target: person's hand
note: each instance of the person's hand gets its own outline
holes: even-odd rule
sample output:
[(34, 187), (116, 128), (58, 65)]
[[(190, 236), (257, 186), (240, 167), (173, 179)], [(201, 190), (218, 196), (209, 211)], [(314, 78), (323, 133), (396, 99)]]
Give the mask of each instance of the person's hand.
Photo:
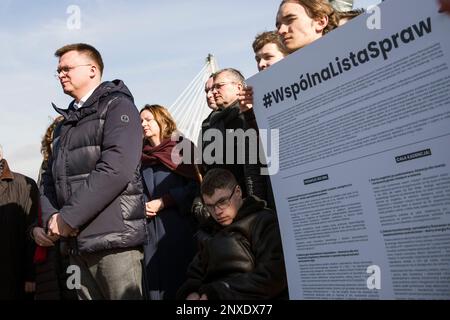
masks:
[(189, 294), (186, 298), (186, 300), (200, 300), (200, 296), (197, 292), (193, 292)]
[(24, 289), (25, 293), (32, 293), (36, 291), (36, 289), (35, 282), (25, 282), (25, 284)]
[(32, 229), (33, 238), (38, 246), (47, 247), (54, 246), (55, 241), (60, 237), (56, 235), (50, 236), (46, 234), (44, 229), (40, 227), (36, 227)]
[(50, 219), (48, 225), (48, 235), (50, 236), (59, 235), (57, 236), (67, 237), (72, 235), (76, 233), (76, 229), (74, 229), (67, 224), (62, 218), (59, 213), (55, 213)]
[(152, 217), (156, 216), (159, 211), (163, 210), (164, 206), (164, 204), (161, 198), (153, 200), (152, 200), (146, 203), (146, 216), (148, 217)]
[(79, 233), (79, 229), (72, 229), (72, 232), (68, 235), (71, 237), (77, 237), (78, 233)]
[(202, 294), (199, 300), (208, 300), (208, 298), (206, 294)]
[(246, 86), (248, 87), (243, 88), (238, 95), (239, 104), (240, 110), (241, 113), (250, 110), (253, 106), (253, 90), (251, 86)]
[(443, 12), (449, 15), (450, 15), (450, 0), (439, 0), (440, 8), (439, 12)]

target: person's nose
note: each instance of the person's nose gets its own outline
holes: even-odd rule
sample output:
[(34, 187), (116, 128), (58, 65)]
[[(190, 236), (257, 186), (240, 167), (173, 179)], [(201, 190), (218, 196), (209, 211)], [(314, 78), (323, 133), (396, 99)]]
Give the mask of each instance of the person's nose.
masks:
[(287, 26), (283, 24), (280, 24), (278, 28), (277, 27), (277, 32), (279, 35), (283, 35), (287, 33)]
[(267, 68), (267, 61), (265, 59), (261, 59), (258, 64), (259, 70), (263, 70)]
[(223, 213), (223, 210), (219, 208), (216, 206), (215, 205), (214, 209), (216, 216), (220, 217)]

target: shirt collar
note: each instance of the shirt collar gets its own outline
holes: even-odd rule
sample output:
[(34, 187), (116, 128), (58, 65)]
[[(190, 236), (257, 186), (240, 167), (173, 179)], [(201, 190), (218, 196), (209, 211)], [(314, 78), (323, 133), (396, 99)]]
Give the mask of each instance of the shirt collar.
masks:
[(81, 108), (83, 105), (89, 98), (98, 86), (96, 86), (91, 90), (84, 96), (81, 98), (79, 102), (75, 102), (73, 105), (75, 109)]

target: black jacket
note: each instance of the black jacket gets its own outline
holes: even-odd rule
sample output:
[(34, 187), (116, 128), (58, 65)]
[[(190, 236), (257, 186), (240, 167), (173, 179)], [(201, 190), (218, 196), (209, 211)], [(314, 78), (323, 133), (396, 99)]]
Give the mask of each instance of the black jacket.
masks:
[(110, 82), (104, 82), (97, 88), (81, 108), (74, 110), (73, 103), (65, 110), (54, 107), (64, 118), (58, 137), (55, 137), (53, 153), (48, 169), (43, 174), (43, 186), (41, 193), (43, 220), (46, 224), (52, 214), (59, 212), (64, 221), (74, 228), (81, 229), (77, 239), (77, 249), (81, 252), (93, 252), (106, 249), (134, 247), (143, 244), (145, 237), (145, 215), (142, 184), (139, 168), (142, 145), (142, 133), (139, 115), (130, 92), (121, 80)]
[(246, 198), (233, 223), (227, 226), (222, 226), (215, 222), (211, 217), (201, 229), (207, 236), (201, 238), (199, 252), (191, 263), (187, 273), (188, 279), (178, 291), (177, 299), (185, 299), (191, 292), (205, 293), (209, 300), (232, 300), (269, 299), (286, 297), (287, 291), (287, 282), (285, 272), (281, 241), (275, 213), (265, 207), (265, 202), (251, 196)]
[[(247, 134), (251, 134), (250, 130), (254, 130), (254, 137), (257, 137), (257, 129), (253, 128), (248, 125), (243, 113), (240, 114), (239, 103), (237, 102), (231, 106), (214, 111), (202, 122), (202, 152), (203, 160), (202, 173), (204, 174), (212, 168), (222, 168), (231, 171), (238, 181), (243, 191), (243, 196), (252, 195), (259, 197), (260, 199), (267, 200), (267, 178), (260, 173), (261, 163), (259, 160), (258, 139), (252, 141), (248, 138), (231, 140), (231, 134), (239, 135), (239, 130)], [(216, 129), (221, 134), (223, 145), (222, 157), (215, 154), (216, 148), (218, 149), (220, 144), (214, 138), (210, 139), (205, 133), (210, 129)], [(208, 163), (205, 158), (212, 154), (217, 161), (212, 163)], [(228, 142), (232, 144), (233, 149), (227, 147)], [(235, 154), (231, 158), (231, 152)], [(232, 160), (231, 164), (229, 160)]]

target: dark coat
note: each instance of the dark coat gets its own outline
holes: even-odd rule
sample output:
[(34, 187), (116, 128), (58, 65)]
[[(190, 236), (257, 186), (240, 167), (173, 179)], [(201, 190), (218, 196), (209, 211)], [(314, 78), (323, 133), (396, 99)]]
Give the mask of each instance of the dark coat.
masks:
[[(227, 148), (227, 136), (230, 129), (234, 132), (241, 129), (245, 132), (250, 129), (256, 132), (255, 128), (250, 127), (245, 118), (243, 113), (240, 113), (238, 102), (226, 108), (214, 111), (202, 122), (202, 154), (203, 158), (202, 173), (205, 174), (209, 170), (213, 168), (222, 168), (231, 171), (236, 178), (243, 191), (243, 196), (252, 195), (259, 197), (261, 199), (267, 200), (267, 177), (260, 174), (261, 164), (258, 157), (256, 163), (252, 163), (250, 156), (250, 151), (255, 151), (256, 154), (252, 154), (253, 157), (257, 157), (259, 151), (253, 147), (257, 146), (258, 140), (254, 140), (256, 145), (251, 145), (249, 139), (238, 139), (233, 142), (233, 150)], [(223, 148), (222, 159), (216, 162), (207, 164), (204, 157), (209, 155), (215, 146), (218, 146), (217, 142), (209, 141), (203, 134), (209, 129), (215, 129), (221, 131), (223, 142)], [(234, 153), (234, 158), (231, 164), (226, 157), (233, 151)], [(245, 154), (244, 158), (240, 157), (239, 154)]]
[(37, 218), (39, 195), (37, 186), (33, 179), (14, 172), (11, 172), (5, 159), (3, 159), (0, 164), (3, 168), (0, 178), (0, 253), (2, 257), (0, 265), (0, 299), (21, 299), (25, 298), (24, 286), (26, 281), (34, 281), (34, 271), (33, 258), (35, 247), (34, 242), (29, 236), (29, 229), (33, 222)]
[(233, 223), (227, 226), (221, 226), (211, 217), (208, 222), (201, 230), (209, 236), (204, 237), (200, 244), (200, 250), (189, 267), (188, 274), (188, 279), (178, 291), (177, 298), (184, 299), (192, 292), (207, 295), (209, 300), (235, 300), (258, 299), (270, 299), (284, 297), (287, 293), (287, 282), (285, 272), (281, 241), (276, 216), (270, 209), (265, 208), (265, 202), (251, 196), (245, 199)]
[(143, 168), (142, 172), (145, 184), (146, 201), (169, 196), (172, 201), (154, 217), (147, 220), (148, 241), (144, 247), (145, 270), (144, 274), (147, 297), (152, 300), (175, 299), (176, 291), (186, 279), (186, 271), (196, 252), (197, 247), (195, 238), (196, 226), (190, 212), (193, 200), (199, 191), (198, 183), (175, 173), (161, 164)]
[(55, 108), (64, 118), (59, 135), (54, 142), (54, 151), (49, 163), (50, 170), (43, 171), (43, 188), (41, 195), (43, 218), (45, 225), (52, 214), (59, 212), (64, 221), (72, 227), (80, 230), (77, 240), (79, 252), (93, 252), (107, 249), (135, 247), (143, 244), (145, 236), (145, 216), (142, 183), (139, 170), (142, 145), (142, 131), (138, 112), (133, 102), (132, 95), (122, 81), (116, 80), (112, 82), (104, 82), (97, 88), (81, 108), (74, 110), (73, 103), (66, 110)]

